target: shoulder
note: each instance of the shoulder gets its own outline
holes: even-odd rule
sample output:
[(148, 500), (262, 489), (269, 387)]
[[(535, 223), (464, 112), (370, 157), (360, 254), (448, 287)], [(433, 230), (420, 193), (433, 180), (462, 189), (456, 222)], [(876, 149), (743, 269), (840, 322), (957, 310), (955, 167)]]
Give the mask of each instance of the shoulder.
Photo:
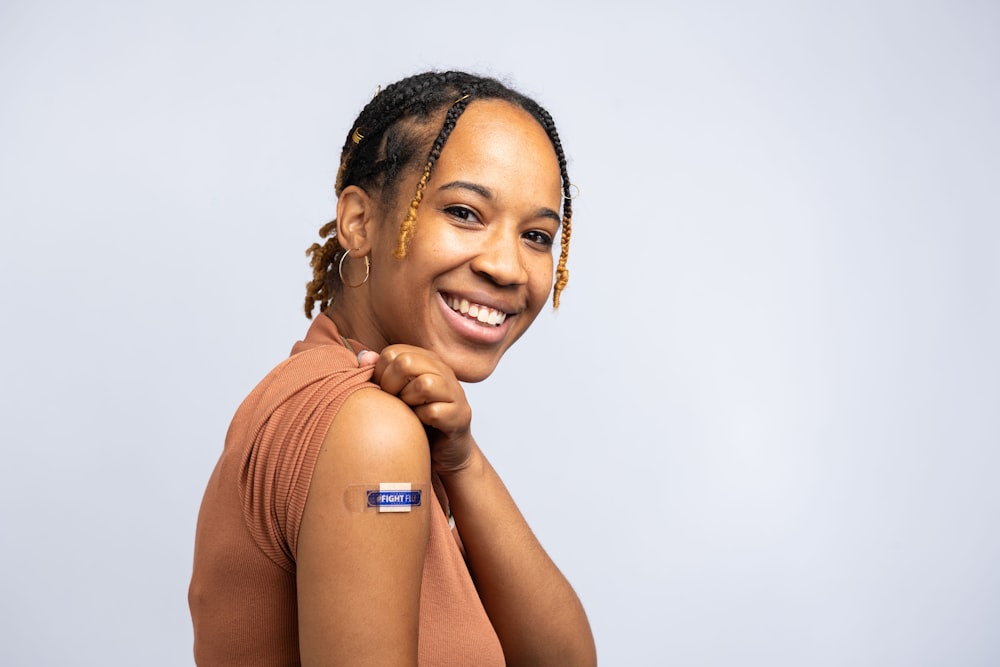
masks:
[[(364, 512), (366, 493), (384, 483), (409, 483), (411, 489), (429, 489), (431, 470), (428, 440), (423, 427), (410, 408), (399, 399), (378, 389), (366, 389), (353, 393), (347, 400), (328, 429), (317, 457), (303, 511), (300, 529), (295, 547), (297, 551), (306, 535), (312, 533), (315, 542), (317, 533), (325, 538), (341, 533), (344, 523), (353, 514)], [(338, 538), (339, 547), (346, 545)]]
[(365, 389), (353, 393), (346, 401), (327, 431), (318, 455), (306, 504), (307, 514), (309, 508), (346, 506), (351, 512), (356, 511), (363, 502), (365, 492), (384, 483), (407, 483), (412, 489), (430, 489), (431, 460), (427, 434), (422, 424), (410, 408), (397, 397), (378, 389)]
[(347, 398), (327, 431), (320, 456), (340, 459), (342, 463), (352, 466), (361, 466), (368, 472), (390, 471), (394, 468), (420, 468), (426, 464), (428, 479), (430, 456), (426, 432), (422, 424), (410, 407), (397, 397), (387, 393), (376, 387), (360, 391), (356, 391)]

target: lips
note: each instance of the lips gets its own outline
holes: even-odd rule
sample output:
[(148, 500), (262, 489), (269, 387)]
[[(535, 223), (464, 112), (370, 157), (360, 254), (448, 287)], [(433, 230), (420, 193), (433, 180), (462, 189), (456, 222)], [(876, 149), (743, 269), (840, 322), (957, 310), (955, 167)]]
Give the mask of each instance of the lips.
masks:
[(462, 315), (468, 319), (478, 321), (481, 325), (498, 327), (507, 319), (507, 313), (486, 305), (474, 303), (470, 303), (467, 299), (450, 295), (442, 295), (446, 304), (454, 311)]

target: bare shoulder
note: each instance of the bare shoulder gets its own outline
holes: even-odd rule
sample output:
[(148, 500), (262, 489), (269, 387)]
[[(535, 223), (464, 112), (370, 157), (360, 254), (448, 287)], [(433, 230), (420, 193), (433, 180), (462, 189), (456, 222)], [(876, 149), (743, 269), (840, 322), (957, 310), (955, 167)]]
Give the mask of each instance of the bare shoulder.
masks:
[(397, 397), (374, 387), (354, 392), (345, 402), (327, 432), (318, 456), (306, 504), (306, 515), (311, 504), (340, 504), (349, 490), (382, 482), (406, 482), (421, 486), (429, 484), (431, 471), (430, 454), (426, 431), (412, 409)]
[(332, 463), (345, 472), (385, 473), (396, 472), (419, 473), (422, 481), (430, 476), (430, 457), (425, 429), (411, 408), (397, 397), (378, 389), (372, 388), (355, 392), (346, 401), (328, 430), (320, 455), (320, 462), (329, 459), (325, 469)]

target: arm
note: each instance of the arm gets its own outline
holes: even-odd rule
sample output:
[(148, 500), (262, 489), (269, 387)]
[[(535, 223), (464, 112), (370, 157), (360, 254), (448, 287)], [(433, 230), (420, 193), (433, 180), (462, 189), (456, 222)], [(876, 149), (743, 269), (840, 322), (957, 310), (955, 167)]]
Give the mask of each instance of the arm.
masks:
[(360, 486), (381, 482), (411, 482), (429, 489), (430, 465), (424, 428), (410, 409), (397, 398), (379, 391), (360, 390), (349, 397), (332, 423), (319, 455), (301, 523), (297, 554), (297, 575), (299, 635), (302, 665), (416, 665), (421, 577), (429, 527), (429, 508), (425, 505), (405, 514), (350, 510), (344, 500), (347, 493), (365, 493)]
[(501, 642), (508, 665), (596, 665), (596, 650), (586, 614), (572, 587), (541, 547), (500, 479), (471, 436), (471, 409), (453, 372), (433, 354), (419, 348), (399, 345), (386, 348), (376, 362), (374, 377), (386, 391), (398, 395), (429, 428), (433, 466), (443, 481), (479, 595)]
[(596, 665), (595, 646), (585, 611), (571, 586), (536, 539), (500, 478), (474, 442), (468, 465), (460, 471), (441, 475), (479, 594), (502, 643), (508, 665)]

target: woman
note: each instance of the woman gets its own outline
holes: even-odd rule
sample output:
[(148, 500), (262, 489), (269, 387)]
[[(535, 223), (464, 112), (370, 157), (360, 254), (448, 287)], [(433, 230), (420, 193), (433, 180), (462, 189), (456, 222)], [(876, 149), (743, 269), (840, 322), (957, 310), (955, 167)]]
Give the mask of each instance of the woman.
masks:
[[(289, 357), (259, 384), (237, 411), (201, 507), (189, 599), (194, 624), (196, 660), (203, 665), (518, 665), (584, 665), (596, 662), (592, 634), (578, 597), (538, 543), (470, 432), (471, 411), (459, 381), (478, 382), (489, 376), (504, 353), (532, 323), (553, 290), (555, 306), (565, 284), (571, 213), (565, 159), (552, 119), (538, 104), (493, 80), (457, 72), (427, 73), (403, 79), (380, 92), (361, 112), (344, 145), (337, 180), (337, 217), (319, 231), (328, 240), (309, 249), (314, 275), (305, 300), (307, 317), (318, 303), (321, 313)], [(552, 256), (557, 236), (561, 246), (557, 263)]]

